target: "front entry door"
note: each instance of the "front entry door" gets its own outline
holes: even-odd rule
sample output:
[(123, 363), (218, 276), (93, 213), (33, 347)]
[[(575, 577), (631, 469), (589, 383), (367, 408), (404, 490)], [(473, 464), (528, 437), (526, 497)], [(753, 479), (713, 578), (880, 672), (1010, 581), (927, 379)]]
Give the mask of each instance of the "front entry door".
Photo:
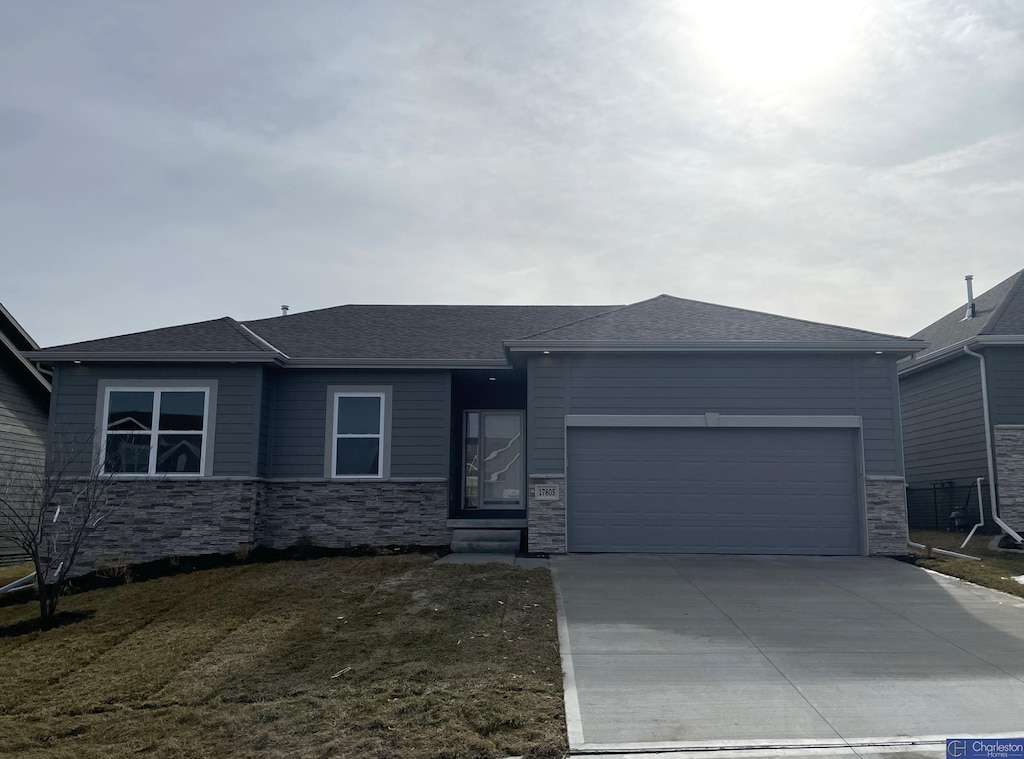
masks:
[(499, 509), (523, 509), (523, 442), (522, 437), (523, 413), (515, 411), (467, 411), (465, 415), (465, 454), (464, 465), (465, 479), (464, 508), (468, 510)]

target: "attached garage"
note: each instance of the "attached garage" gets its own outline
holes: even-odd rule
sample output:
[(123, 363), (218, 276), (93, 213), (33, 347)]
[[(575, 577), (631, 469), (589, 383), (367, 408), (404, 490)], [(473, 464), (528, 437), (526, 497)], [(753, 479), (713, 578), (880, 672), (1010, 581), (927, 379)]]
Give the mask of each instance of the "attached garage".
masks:
[(859, 430), (852, 421), (824, 426), (742, 426), (742, 420), (722, 420), (724, 426), (707, 426), (699, 416), (688, 426), (630, 426), (628, 421), (602, 426), (600, 421), (567, 428), (567, 547), (570, 552), (603, 552), (856, 555), (864, 552), (864, 521), (861, 505), (859, 466)]

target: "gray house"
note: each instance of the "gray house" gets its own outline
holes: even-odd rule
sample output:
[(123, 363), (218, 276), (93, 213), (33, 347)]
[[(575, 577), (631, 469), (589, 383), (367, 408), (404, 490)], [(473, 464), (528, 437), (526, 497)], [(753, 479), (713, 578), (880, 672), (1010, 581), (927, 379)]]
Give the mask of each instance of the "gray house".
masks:
[[(49, 381), (23, 356), (22, 351), (34, 350), (39, 347), (8, 311), (0, 303), (0, 488), (16, 486), (24, 474), (41, 471), (43, 467), (50, 391)], [(18, 562), (26, 557), (12, 544), (11, 523), (0, 513), (0, 564)]]
[[(926, 513), (929, 498), (945, 490), (968, 492), (978, 476), (995, 483), (995, 497), (1002, 519), (1017, 533), (1024, 531), (1024, 338), (1024, 271), (1017, 273), (976, 298), (968, 290), (968, 301), (914, 336), (928, 342), (930, 347), (899, 363), (907, 482)], [(990, 510), (986, 494), (985, 510)]]
[(905, 551), (906, 523), (896, 361), (924, 347), (921, 341), (663, 296), (625, 306), (345, 306), (242, 323), (229, 318), (33, 351), (31, 359), (53, 367), (55, 428), (96, 434), (96, 455), (111, 476), (142, 479), (143, 494), (104, 535), (106, 552), (128, 551), (137, 561), (164, 555), (234, 550), (241, 542), (282, 548), (302, 541), (331, 547), (364, 544), (452, 544), (456, 550), (503, 544), (538, 552), (683, 552), (809, 554), (885, 554)]

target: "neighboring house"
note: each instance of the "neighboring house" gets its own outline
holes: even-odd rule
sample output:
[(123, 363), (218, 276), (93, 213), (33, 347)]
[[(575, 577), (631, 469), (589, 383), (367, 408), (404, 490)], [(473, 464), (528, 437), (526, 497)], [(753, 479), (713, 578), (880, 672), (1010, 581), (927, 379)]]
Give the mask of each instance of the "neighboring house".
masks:
[[(935, 493), (950, 488), (966, 495), (979, 476), (989, 483), (994, 479), (996, 502), (1005, 522), (1018, 533), (1024, 530), (1024, 271), (1017, 273), (981, 295), (973, 298), (914, 336), (928, 342), (930, 347), (899, 363), (907, 481), (926, 515)], [(991, 520), (987, 494), (985, 498), (986, 520)]]
[(116, 476), (143, 478), (145, 487), (133, 506), (103, 532), (103, 550), (142, 559), (235, 549), (240, 542), (284, 547), (303, 541), (332, 547), (362, 544), (453, 544), (457, 550), (509, 542), (535, 552), (595, 551), (886, 555), (905, 551), (906, 528), (896, 360), (924, 347), (920, 341), (664, 296), (625, 306), (345, 306), (242, 323), (229, 318), (33, 351), (30, 358), (53, 367), (55, 426), (80, 432), (98, 430), (97, 453)]
[[(39, 347), (8, 311), (0, 303), (0, 489), (18, 486), (23, 479), (41, 471), (44, 464), (50, 389), (49, 381), (22, 355), (22, 351), (33, 350)], [(27, 557), (11, 543), (11, 526), (0, 511), (0, 564), (14, 563)]]

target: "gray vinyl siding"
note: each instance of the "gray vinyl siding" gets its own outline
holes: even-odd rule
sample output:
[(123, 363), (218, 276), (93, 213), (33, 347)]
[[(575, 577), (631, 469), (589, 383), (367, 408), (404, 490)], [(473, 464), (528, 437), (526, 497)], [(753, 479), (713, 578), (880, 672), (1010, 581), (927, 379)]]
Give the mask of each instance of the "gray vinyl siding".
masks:
[(42, 462), (45, 448), (45, 438), (47, 426), (47, 399), (44, 392), (30, 392), (26, 386), (29, 382), (39, 384), (8, 356), (1, 356), (0, 361), (0, 461), (15, 457), (28, 457)]
[(992, 347), (985, 350), (989, 388), (990, 415), (992, 424), (1001, 424), (1020, 425), (1024, 424), (1024, 347)]
[[(5, 480), (8, 467), (32, 467), (41, 470), (44, 464), (48, 398), (44, 389), (13, 356), (0, 355), (0, 485)], [(0, 564), (15, 562), (23, 558), (20, 552), (4, 540), (0, 540)]]
[(99, 381), (136, 380), (151, 381), (157, 384), (162, 380), (217, 380), (217, 389), (212, 476), (255, 476), (257, 472), (257, 452), (261, 406), (260, 385), (261, 367), (219, 364), (182, 366), (178, 365), (79, 365), (65, 364), (56, 367), (57, 378), (53, 409), (53, 434), (59, 437), (89, 438), (96, 434), (96, 419)]
[(742, 354), (620, 354), (586, 355), (565, 354), (530, 358), (528, 401), (528, 465), (530, 473), (560, 473), (564, 471), (564, 415), (569, 414), (660, 414), (683, 415), (707, 413), (785, 415), (855, 415), (863, 417), (863, 438), (867, 474), (898, 475), (903, 474), (895, 365), (891, 357), (870, 355)]
[(908, 485), (929, 485), (934, 482), (953, 480), (971, 480), (979, 476), (987, 477), (986, 446), (979, 362), (974, 357), (964, 356), (900, 377), (900, 383), (906, 474)]
[(277, 478), (323, 478), (328, 416), (328, 387), (342, 385), (365, 386), (390, 386), (392, 390), (390, 449), (390, 474), (392, 478), (448, 477), (451, 393), (450, 374), (446, 372), (311, 371), (280, 373), (275, 384), (270, 476)]

